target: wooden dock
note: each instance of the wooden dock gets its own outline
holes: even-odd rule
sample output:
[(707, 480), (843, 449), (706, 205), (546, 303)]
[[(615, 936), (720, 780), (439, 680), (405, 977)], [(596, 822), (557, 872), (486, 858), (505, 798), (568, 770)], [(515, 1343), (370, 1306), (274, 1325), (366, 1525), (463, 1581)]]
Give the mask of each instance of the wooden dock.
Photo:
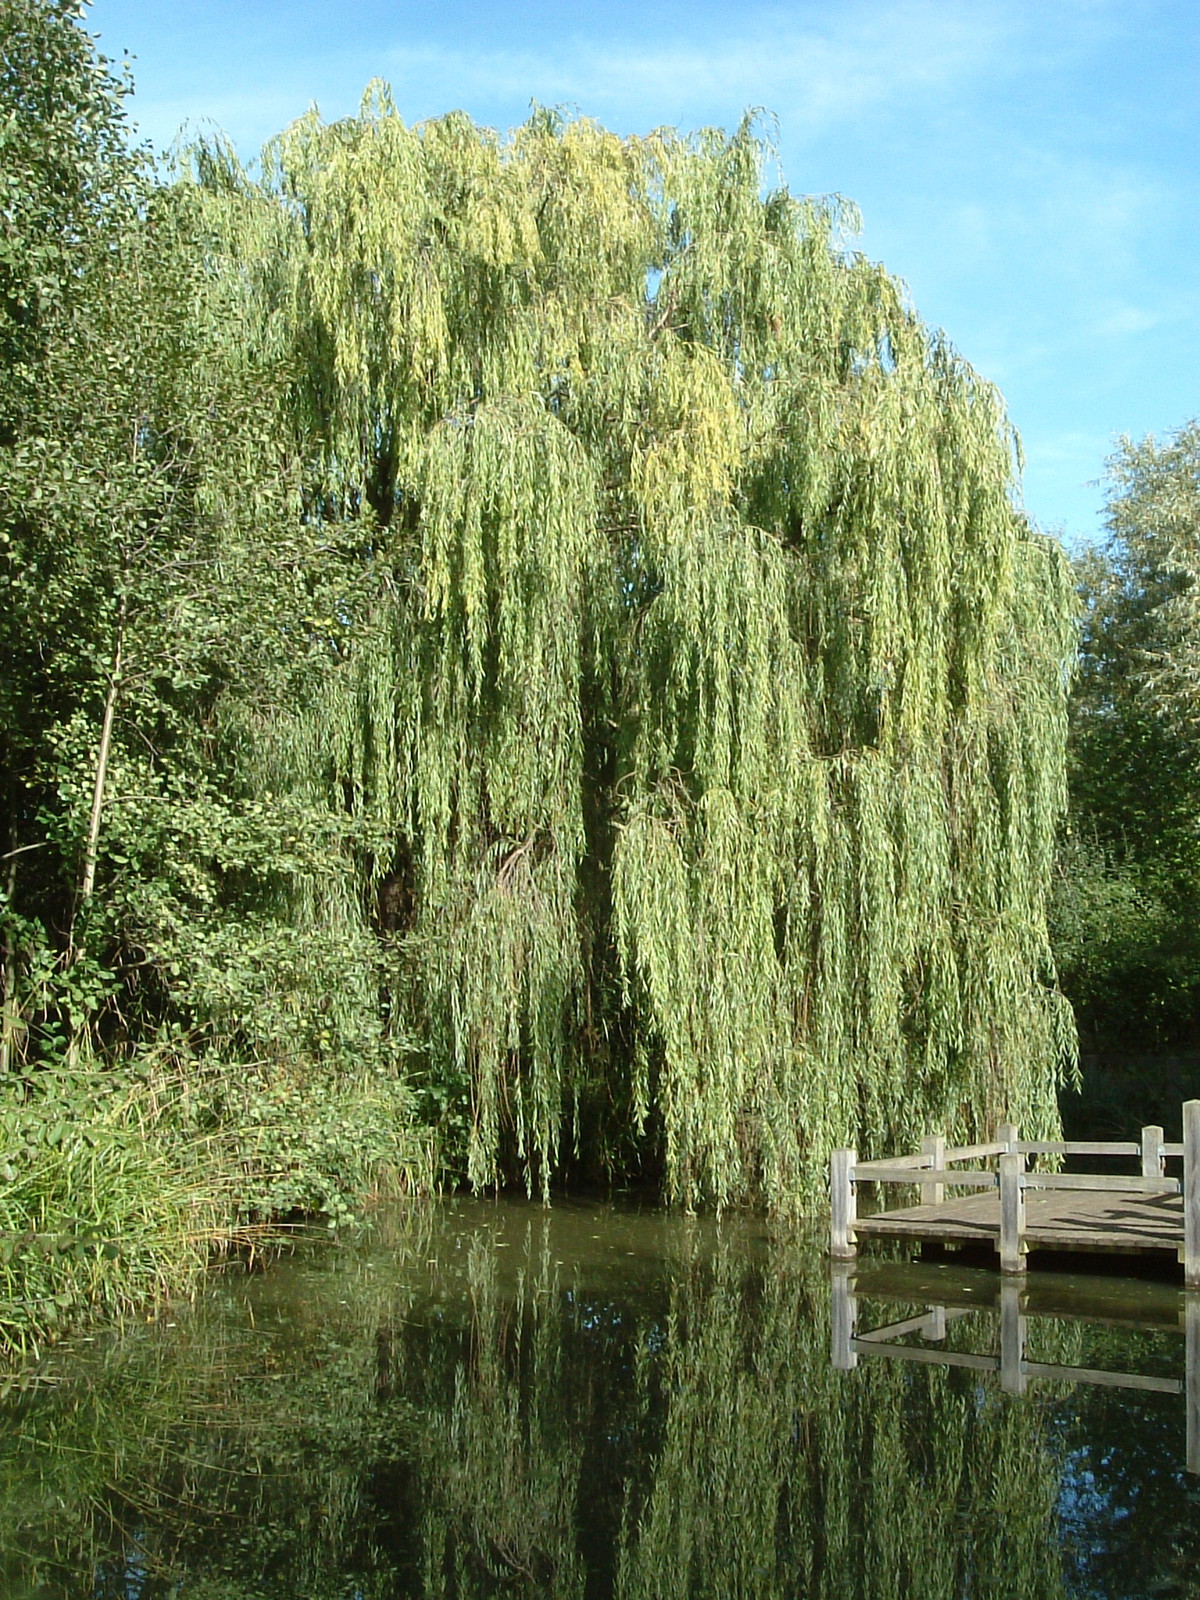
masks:
[[(1183, 1105), (1183, 1141), (1165, 1143), (1161, 1127), (1145, 1127), (1138, 1142), (1021, 1141), (1014, 1126), (1001, 1125), (993, 1142), (951, 1149), (938, 1134), (923, 1139), (920, 1154), (860, 1162), (852, 1149), (836, 1150), (831, 1159), (831, 1256), (852, 1261), (862, 1238), (879, 1237), (952, 1246), (992, 1246), (1004, 1273), (1023, 1272), (1028, 1252), (1038, 1250), (1166, 1257), (1180, 1262), (1187, 1287), (1200, 1287), (1200, 1099)], [(858, 1215), (858, 1188), (864, 1183), (920, 1189), (920, 1203)], [(1129, 1175), (1046, 1170), (1063, 1157), (1133, 1157), (1140, 1170)], [(1167, 1162), (1182, 1162), (1182, 1176), (1167, 1175)]]

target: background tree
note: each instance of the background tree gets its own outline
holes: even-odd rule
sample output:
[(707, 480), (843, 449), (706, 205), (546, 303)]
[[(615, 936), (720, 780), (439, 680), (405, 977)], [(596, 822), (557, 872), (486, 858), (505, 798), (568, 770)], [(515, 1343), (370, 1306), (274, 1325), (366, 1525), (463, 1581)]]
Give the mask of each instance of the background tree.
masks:
[(138, 165), (127, 144), (122, 104), (129, 83), (115, 74), (78, 23), (84, 8), (71, 0), (0, 0), (0, 102), (5, 110), (0, 130), (0, 163), (4, 187), (0, 213), (0, 441), (9, 443), (36, 414), (39, 398), (39, 364), (56, 321), (85, 288), (86, 268), (126, 217), (127, 185)]
[(264, 794), (255, 763), (256, 718), (279, 704), (300, 716), (341, 662), (339, 639), (359, 565), (329, 524), (310, 521), (276, 420), (282, 383), (267, 353), (245, 345), (233, 281), (199, 212), (194, 186), (166, 184), (122, 143), (120, 88), (78, 25), (77, 9), (32, 0), (4, 7), (0, 118), (13, 158), (5, 361), (0, 380), (8, 427), (0, 443), (0, 839), (0, 972), (0, 1352), (26, 1348), (92, 1303), (117, 1308), (186, 1284), (208, 1252), (250, 1221), (324, 1209), (336, 1223), (382, 1174), (414, 1176), (420, 1161), (397, 1046), (379, 1023), (376, 943), (365, 928), (357, 942), (296, 907), (357, 894), (359, 837), (338, 808)]
[(1195, 584), (1200, 556), (1200, 428), (1193, 422), (1164, 440), (1125, 441), (1109, 463), (1108, 543), (1083, 552), (1075, 563), (1084, 616), (1080, 663), (1072, 698), (1070, 777), (1071, 809), (1055, 894), (1055, 947), (1065, 986), (1094, 1045), (1144, 1049), (1194, 1044), (1200, 1013), (1200, 731), (1196, 718), (1196, 659), (1200, 629)]
[[(91, 275), (132, 215), (136, 162), (126, 147), (121, 105), (124, 87), (78, 25), (79, 6), (4, 0), (0, 7), (0, 160), (5, 186), (0, 212), (0, 447), (6, 466), (18, 451), (52, 449), (47, 377), (51, 351), (88, 291)], [(33, 615), (41, 573), (24, 552), (33, 503), (0, 520), (0, 647), (6, 666), (0, 681), (0, 802), (3, 808), (4, 1000), (0, 1064), (8, 1067), (19, 1022), (17, 998), (18, 947), (33, 929), (18, 923), (17, 880), (37, 880), (39, 863), (26, 853), (44, 848), (28, 788), (29, 766), (46, 740), (48, 698), (38, 676), (48, 642)], [(35, 905), (39, 892), (33, 882), (25, 904)]]

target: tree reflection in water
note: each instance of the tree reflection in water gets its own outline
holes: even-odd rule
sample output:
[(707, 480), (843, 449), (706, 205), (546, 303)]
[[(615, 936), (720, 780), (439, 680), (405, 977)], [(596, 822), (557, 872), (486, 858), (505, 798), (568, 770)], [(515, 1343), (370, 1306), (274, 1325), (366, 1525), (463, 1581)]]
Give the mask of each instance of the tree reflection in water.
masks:
[[(829, 1366), (828, 1278), (821, 1252), (806, 1241), (769, 1241), (760, 1225), (711, 1223), (583, 1206), (554, 1208), (464, 1203), (386, 1217), (366, 1246), (300, 1255), (259, 1279), (225, 1279), (195, 1308), (87, 1350), (60, 1351), (43, 1375), (56, 1385), (9, 1395), (0, 1436), (0, 1593), (30, 1600), (281, 1600), (425, 1596), (438, 1600), (510, 1596), (868, 1600), (1144, 1594), (1152, 1556), (1136, 1531), (1141, 1518), (1154, 1542), (1165, 1594), (1187, 1594), (1199, 1550), (1169, 1414), (1148, 1397), (1072, 1391), (1010, 1397), (976, 1373), (876, 1362), (846, 1374)], [(1039, 1359), (1081, 1360), (1080, 1334), (1041, 1323)], [(956, 1324), (960, 1348), (995, 1344), (986, 1316)]]

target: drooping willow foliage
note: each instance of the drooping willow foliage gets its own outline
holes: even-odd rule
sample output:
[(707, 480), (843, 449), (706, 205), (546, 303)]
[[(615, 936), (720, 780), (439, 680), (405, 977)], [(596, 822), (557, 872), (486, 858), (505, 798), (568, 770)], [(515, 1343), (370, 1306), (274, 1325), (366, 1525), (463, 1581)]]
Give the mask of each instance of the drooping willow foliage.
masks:
[(458, 115), (408, 128), (378, 86), (355, 118), (325, 126), (313, 112), (268, 145), (260, 184), (217, 148), (196, 156), (221, 317), (239, 319), (241, 360), (287, 374), (277, 427), (302, 476), (305, 521), (355, 549), (363, 582), (325, 622), (340, 654), (315, 714), (245, 707), (247, 759), (263, 788), (329, 801), (358, 819), (357, 892), (297, 892), (296, 918), (375, 924), (390, 952), (381, 1003), (461, 1119), (470, 1181), (483, 1186), (516, 1169), (542, 1190), (565, 1161), (663, 1160), (668, 1195), (687, 1204), (758, 1197), (786, 1210), (812, 1195), (831, 1144), (881, 1149), (935, 1127), (970, 1136), (1002, 1114), (1041, 1134), (1055, 1126), (1054, 1089), (1072, 1054), (1071, 1015), (1056, 992), (1045, 932), (1045, 895), (1063, 787), (1064, 692), (1073, 605), (1061, 555), (1016, 509), (1017, 446), (997, 393), (917, 318), (895, 279), (842, 244), (849, 208), (766, 188), (766, 153), (753, 128), (628, 139), (541, 111), (504, 139)]

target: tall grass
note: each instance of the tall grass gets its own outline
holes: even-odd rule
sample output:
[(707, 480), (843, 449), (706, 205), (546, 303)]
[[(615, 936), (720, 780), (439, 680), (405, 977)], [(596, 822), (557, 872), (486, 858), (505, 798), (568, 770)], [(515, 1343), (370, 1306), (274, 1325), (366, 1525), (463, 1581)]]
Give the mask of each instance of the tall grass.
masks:
[(0, 1364), (35, 1356), (44, 1344), (91, 1317), (117, 1317), (191, 1292), (213, 1257), (239, 1248), (254, 1252), (280, 1240), (286, 1229), (318, 1218), (331, 1229), (348, 1224), (370, 1191), (427, 1188), (431, 1161), (412, 1135), (406, 1095), (397, 1083), (371, 1075), (303, 1084), (283, 1069), (181, 1071), (178, 1064), (149, 1059), (138, 1071), (47, 1074), (33, 1086), (15, 1079), (0, 1091)]
[(86, 1136), (75, 1130), (55, 1148), (42, 1148), (15, 1181), (0, 1192), (0, 1355), (27, 1355), (66, 1326), (89, 1314), (120, 1314), (189, 1288), (222, 1234), (219, 1209), (210, 1186), (171, 1160), (171, 1154), (117, 1128), (100, 1128)]

